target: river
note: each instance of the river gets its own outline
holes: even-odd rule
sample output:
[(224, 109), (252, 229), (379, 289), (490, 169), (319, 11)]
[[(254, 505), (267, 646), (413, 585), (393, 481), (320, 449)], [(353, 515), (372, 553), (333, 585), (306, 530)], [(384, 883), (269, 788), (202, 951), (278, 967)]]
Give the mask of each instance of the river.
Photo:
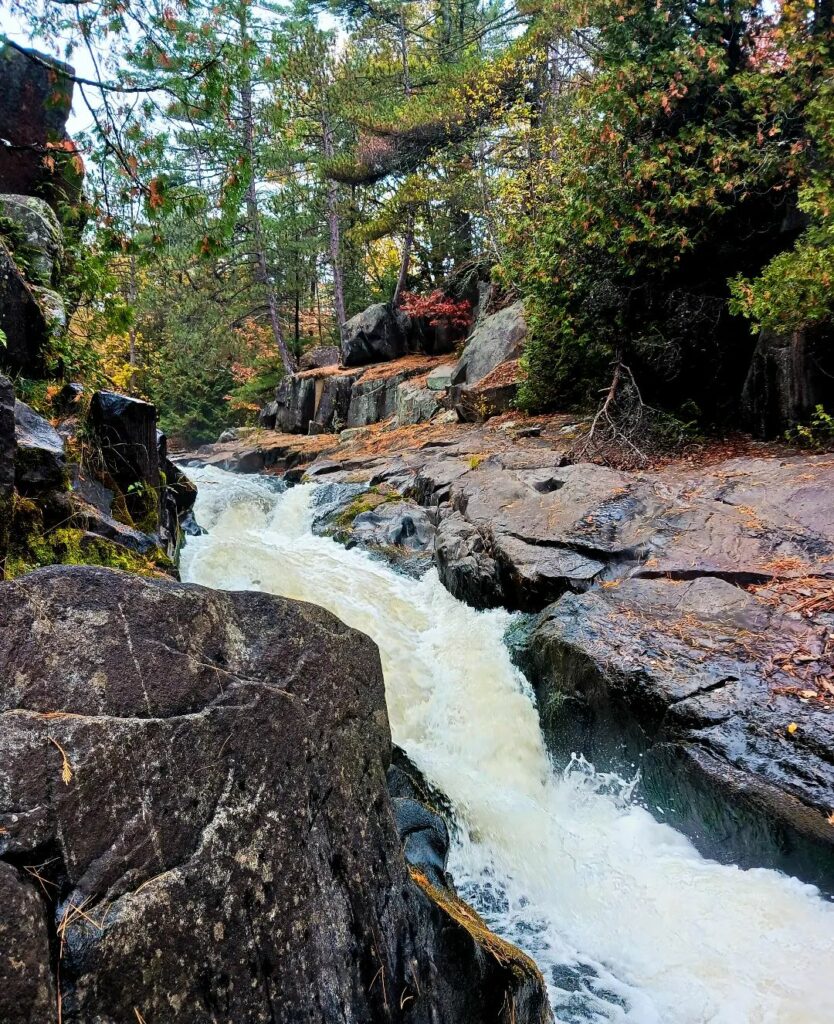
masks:
[(768, 869), (743, 870), (704, 859), (683, 835), (656, 820), (632, 798), (629, 781), (595, 771), (578, 756), (569, 765), (554, 766), (547, 755), (530, 686), (512, 664), (503, 639), (513, 616), (503, 611), (477, 612), (450, 596), (433, 570), (419, 580), (402, 575), (358, 549), (349, 550), (311, 532), (310, 484), (281, 491), (274, 480), (205, 468), (186, 470), (200, 487), (195, 517), (210, 533), (188, 540), (182, 555), (182, 579), (221, 589), (264, 591), (320, 604), (374, 639), (380, 648), (393, 738), (453, 804), (456, 821), (450, 868), (461, 894), (479, 909), (497, 932), (529, 951), (542, 969), (559, 1024), (623, 1021), (632, 1024), (830, 1024), (834, 1019), (834, 905), (820, 898), (815, 888)]

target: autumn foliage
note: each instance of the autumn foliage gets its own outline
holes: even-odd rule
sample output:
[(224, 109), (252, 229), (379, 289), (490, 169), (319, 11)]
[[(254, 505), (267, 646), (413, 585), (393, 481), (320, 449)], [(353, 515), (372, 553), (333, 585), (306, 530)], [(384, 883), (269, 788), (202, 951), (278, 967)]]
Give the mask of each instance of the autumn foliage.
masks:
[(465, 334), (472, 322), (472, 312), (471, 303), (467, 300), (456, 300), (446, 295), (442, 290), (437, 289), (425, 295), (407, 292), (401, 296), (400, 308), (413, 319), (425, 319), (431, 327), (445, 329), (456, 335)]

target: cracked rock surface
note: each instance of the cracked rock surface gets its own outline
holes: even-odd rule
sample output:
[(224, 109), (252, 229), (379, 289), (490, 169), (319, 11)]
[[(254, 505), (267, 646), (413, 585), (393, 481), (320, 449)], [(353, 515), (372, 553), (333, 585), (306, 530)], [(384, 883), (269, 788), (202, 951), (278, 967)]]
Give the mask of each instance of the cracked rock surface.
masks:
[(136, 1019), (185, 1022), (385, 1021), (403, 1018), (427, 1022), (546, 1021), (548, 1013), (540, 976), (527, 959), (499, 960), (433, 897), (431, 886), (414, 884), (404, 862), (385, 781), (391, 748), (378, 650), (369, 639), (317, 607), (257, 593), (226, 593), (90, 567), (52, 567), (0, 585), (0, 891), (0, 940), (0, 1019), (8, 1023), (58, 1021), (58, 992), (63, 1023)]

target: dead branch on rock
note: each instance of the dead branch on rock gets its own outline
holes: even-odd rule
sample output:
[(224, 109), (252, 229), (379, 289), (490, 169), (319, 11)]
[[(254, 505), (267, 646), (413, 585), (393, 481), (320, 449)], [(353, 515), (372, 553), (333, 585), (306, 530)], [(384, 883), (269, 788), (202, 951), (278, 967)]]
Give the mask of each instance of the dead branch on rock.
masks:
[(659, 455), (677, 447), (685, 440), (686, 426), (674, 418), (646, 404), (631, 368), (618, 357), (615, 362), (611, 383), (603, 391), (604, 397), (592, 420), (587, 432), (568, 453), (573, 462), (590, 461), (623, 469), (645, 468)]

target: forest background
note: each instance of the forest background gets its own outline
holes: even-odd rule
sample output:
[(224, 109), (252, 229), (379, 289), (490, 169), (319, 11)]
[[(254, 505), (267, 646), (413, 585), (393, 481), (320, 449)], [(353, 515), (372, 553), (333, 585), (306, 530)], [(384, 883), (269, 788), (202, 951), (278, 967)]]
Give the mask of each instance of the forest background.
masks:
[(106, 385), (153, 400), (169, 433), (186, 444), (213, 439), (227, 424), (248, 422), (306, 347), (337, 343), (346, 320), (373, 302), (399, 302), (411, 294), (461, 302), (477, 281), (492, 281), (505, 301), (522, 297), (530, 329), (519, 405), (529, 410), (593, 408), (624, 366), (643, 398), (682, 424), (721, 430), (732, 424), (759, 332), (804, 332), (829, 348), (834, 307), (834, 87), (831, 0), (760, 4), (738, 0), (346, 0), (282, 2), (238, 0), (6, 0), (15, 24), (27, 26), (32, 45), (76, 64), (76, 98), (90, 127), (75, 137), (86, 166), (85, 203), (62, 214), (72, 245), (66, 273), (73, 310), (69, 330), (49, 352), (52, 382), (17, 382), (36, 405), (62, 379)]

